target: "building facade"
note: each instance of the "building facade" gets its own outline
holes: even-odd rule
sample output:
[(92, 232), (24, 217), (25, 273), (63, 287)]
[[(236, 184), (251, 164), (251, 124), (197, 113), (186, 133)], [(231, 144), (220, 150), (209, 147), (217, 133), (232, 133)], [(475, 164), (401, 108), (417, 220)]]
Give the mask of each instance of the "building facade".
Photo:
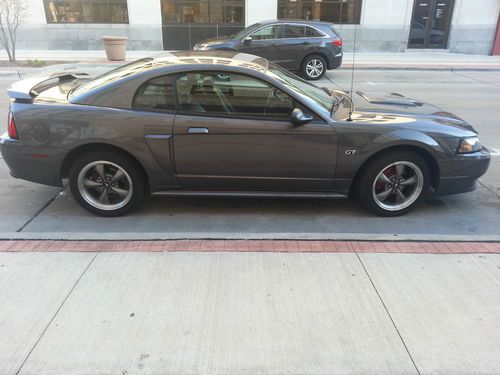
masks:
[(101, 35), (123, 35), (129, 38), (128, 48), (132, 50), (160, 50), (189, 49), (197, 42), (206, 38), (232, 34), (253, 23), (271, 19), (302, 19), (330, 21), (336, 24), (344, 39), (346, 51), (352, 50), (355, 27), (357, 32), (357, 50), (369, 52), (403, 52), (409, 49), (438, 49), (456, 53), (487, 54), (492, 53), (500, 11), (500, 0), (24, 0), (28, 9), (27, 19), (18, 32), (18, 49), (47, 49), (70, 50), (102, 49)]

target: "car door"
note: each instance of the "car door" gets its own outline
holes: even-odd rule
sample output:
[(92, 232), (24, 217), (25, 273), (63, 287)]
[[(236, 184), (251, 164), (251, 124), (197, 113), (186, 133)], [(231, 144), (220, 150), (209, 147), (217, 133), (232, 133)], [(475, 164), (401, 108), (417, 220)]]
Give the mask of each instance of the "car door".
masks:
[(263, 57), (271, 61), (277, 60), (276, 47), (280, 30), (280, 25), (276, 24), (265, 26), (255, 31), (242, 40), (240, 45), (237, 49), (238, 51)]
[(174, 124), (174, 148), (176, 175), (181, 185), (186, 188), (208, 188), (238, 190), (279, 190), (324, 191), (331, 188), (336, 162), (336, 134), (331, 126), (318, 118), (302, 126), (295, 126), (290, 121), (290, 113), (298, 104), (289, 96), (273, 86), (254, 77), (230, 72), (193, 72), (178, 76), (176, 83), (178, 110)]
[(285, 69), (297, 71), (301, 69), (301, 63), (306, 56), (317, 51), (322, 41), (321, 36), (323, 36), (319, 31), (309, 26), (298, 24), (284, 24), (280, 36), (279, 42), (276, 44), (277, 58), (275, 62), (285, 68)]

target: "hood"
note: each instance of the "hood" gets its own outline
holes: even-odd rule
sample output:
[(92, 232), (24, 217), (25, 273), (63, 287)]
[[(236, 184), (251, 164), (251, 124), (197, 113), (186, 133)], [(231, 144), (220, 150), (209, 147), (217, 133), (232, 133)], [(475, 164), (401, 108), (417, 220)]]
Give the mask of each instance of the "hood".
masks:
[(438, 107), (431, 104), (407, 97), (398, 93), (367, 92), (357, 91), (353, 96), (356, 108), (356, 112), (385, 114), (390, 115), (398, 115), (419, 118), (427, 118), (433, 120), (438, 123), (459, 127), (468, 130), (473, 131), (477, 133), (473, 127), (465, 121), (452, 113), (444, 111)]
[(198, 43), (194, 46), (194, 49), (201, 47), (208, 47), (225, 43), (232, 40), (229, 36), (221, 36), (219, 37), (218, 37), (206, 39)]

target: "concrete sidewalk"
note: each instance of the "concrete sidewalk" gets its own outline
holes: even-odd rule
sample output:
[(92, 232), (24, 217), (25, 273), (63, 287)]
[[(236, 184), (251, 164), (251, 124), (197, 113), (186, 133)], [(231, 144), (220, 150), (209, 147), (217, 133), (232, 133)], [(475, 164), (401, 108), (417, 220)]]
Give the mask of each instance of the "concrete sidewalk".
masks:
[[(355, 64), (360, 69), (394, 69), (417, 70), (478, 70), (493, 71), (500, 70), (500, 56), (472, 55), (416, 50), (403, 53), (357, 53)], [(16, 52), (18, 60), (32, 60), (77, 62), (97, 64), (118, 64), (115, 62), (107, 62), (104, 50), (68, 50), (20, 50)], [(154, 55), (166, 51), (127, 51), (127, 61), (132, 61), (141, 58)], [(341, 69), (351, 69), (353, 53), (344, 53), (344, 62)], [(0, 60), (7, 60), (6, 52), (0, 51)]]
[(360, 374), (496, 374), (500, 372), (500, 254), (431, 255), (427, 254), (345, 254), (196, 252), (130, 253), (0, 252), (0, 374), (98, 374), (109, 373), (132, 374), (140, 373), (177, 374), (314, 374), (325, 373)]

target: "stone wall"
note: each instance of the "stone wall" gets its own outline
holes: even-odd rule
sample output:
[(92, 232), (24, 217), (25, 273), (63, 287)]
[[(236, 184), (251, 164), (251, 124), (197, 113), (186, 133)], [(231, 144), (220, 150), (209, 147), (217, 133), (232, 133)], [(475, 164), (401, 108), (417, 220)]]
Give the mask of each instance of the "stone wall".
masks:
[(23, 25), (18, 31), (18, 42), (17, 49), (22, 50), (99, 50), (103, 48), (101, 37), (105, 35), (127, 36), (129, 39), (127, 49), (132, 50), (163, 50), (161, 26), (111, 24), (107, 25), (99, 24), (32, 24), (30, 25)]

